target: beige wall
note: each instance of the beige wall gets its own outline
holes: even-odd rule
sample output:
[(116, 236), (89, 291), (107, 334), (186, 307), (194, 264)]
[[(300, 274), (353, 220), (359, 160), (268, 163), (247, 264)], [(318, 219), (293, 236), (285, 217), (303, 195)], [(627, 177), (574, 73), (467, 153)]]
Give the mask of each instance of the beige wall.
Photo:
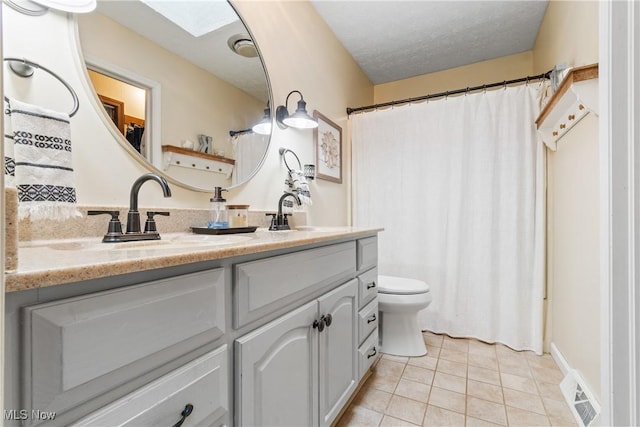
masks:
[[(316, 109), (343, 129), (342, 185), (317, 179), (309, 185), (314, 205), (309, 210), (309, 220), (310, 224), (336, 225), (350, 222), (349, 206), (350, 184), (350, 142), (347, 131), (346, 107), (373, 103), (373, 86), (317, 13), (311, 4), (305, 1), (233, 1), (234, 5), (251, 28), (256, 40), (269, 40), (274, 42), (259, 44), (270, 76), (275, 104), (284, 104), (287, 94), (292, 90), (300, 90), (304, 95), (309, 113)], [(232, 193), (237, 200), (261, 201), (261, 207), (273, 209), (282, 190), (285, 169), (278, 156), (278, 147), (290, 148), (297, 153), (302, 163), (313, 163), (313, 132), (308, 130), (281, 129), (277, 128), (271, 142), (270, 151), (264, 166), (250, 184)], [(291, 112), (297, 98), (293, 95), (288, 103)]]
[(557, 64), (565, 63), (570, 66), (586, 65), (598, 62), (598, 2), (583, 0), (573, 1), (553, 0), (550, 1), (533, 49), (533, 57), (534, 73), (540, 73), (545, 72), (553, 68)]
[[(556, 152), (548, 151), (548, 213), (547, 222), (548, 238), (547, 242), (548, 254), (547, 284), (548, 305), (546, 335), (547, 344), (552, 343), (564, 357), (570, 367), (578, 370), (596, 397), (600, 395), (600, 366), (599, 265), (598, 162), (598, 120), (596, 114), (591, 114), (574, 127), (559, 143)], [(598, 3), (591, 1), (551, 1), (548, 8), (533, 50), (534, 72), (543, 72), (552, 68), (556, 64), (565, 63), (570, 66), (586, 65), (598, 62)]]
[(482, 85), (482, 84), (520, 78), (532, 74), (533, 64), (533, 55), (531, 51), (507, 56), (459, 67), (388, 83), (376, 85), (374, 89), (375, 104), (396, 100), (406, 99), (411, 97)]
[[(349, 223), (349, 203), (350, 144), (346, 134), (346, 106), (369, 104), (373, 101), (373, 86), (308, 2), (270, 1), (233, 1), (234, 5), (250, 28), (265, 60), (272, 87), (275, 104), (283, 104), (290, 90), (302, 90), (310, 112), (316, 109), (344, 128), (343, 184), (317, 180), (311, 183), (313, 205), (308, 209), (309, 223), (321, 225), (339, 225)], [(73, 26), (68, 25), (66, 14), (52, 11), (41, 17), (30, 17), (19, 14), (3, 5), (6, 55), (24, 57), (43, 64), (57, 72), (75, 88), (79, 95), (80, 109), (72, 121), (72, 135), (78, 199), (80, 203), (110, 206), (126, 206), (129, 202), (129, 192), (132, 182), (147, 169), (129, 156), (113, 139), (111, 132), (105, 127), (94, 105), (75, 46)], [(252, 209), (275, 209), (283, 189), (286, 170), (279, 157), (278, 148), (282, 146), (294, 149), (304, 163), (313, 163), (313, 132), (278, 128), (274, 132), (265, 164), (251, 182), (227, 193), (229, 202), (250, 204)], [(27, 81), (9, 77), (6, 87), (8, 94), (22, 100), (61, 110), (70, 109), (69, 94), (46, 78)], [(172, 197), (164, 200), (159, 187), (150, 184), (142, 187), (140, 194), (140, 207), (180, 207), (207, 208), (210, 194), (190, 191), (172, 185)], [(296, 97), (292, 96), (288, 108), (295, 108)]]

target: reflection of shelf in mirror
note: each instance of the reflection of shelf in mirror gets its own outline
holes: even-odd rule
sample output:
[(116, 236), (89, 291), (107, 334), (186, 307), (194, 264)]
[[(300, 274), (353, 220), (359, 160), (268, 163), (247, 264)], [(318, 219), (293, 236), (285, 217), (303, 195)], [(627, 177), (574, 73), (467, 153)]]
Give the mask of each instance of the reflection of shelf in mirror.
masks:
[(171, 165), (176, 166), (225, 174), (229, 179), (233, 171), (236, 160), (211, 154), (205, 153), (170, 145), (162, 145), (163, 159), (163, 169), (166, 171)]
[(598, 63), (571, 69), (550, 98), (536, 121), (537, 127), (545, 143), (551, 150), (555, 151), (559, 140), (576, 124), (590, 112), (598, 113)]

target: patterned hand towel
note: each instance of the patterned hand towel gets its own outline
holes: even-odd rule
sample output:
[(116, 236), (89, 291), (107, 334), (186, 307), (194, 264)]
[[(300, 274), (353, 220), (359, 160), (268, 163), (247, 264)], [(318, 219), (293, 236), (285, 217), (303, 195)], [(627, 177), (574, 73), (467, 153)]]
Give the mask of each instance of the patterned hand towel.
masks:
[(68, 114), (53, 111), (14, 100), (10, 100), (10, 120), (13, 133), (13, 149), (15, 164), (15, 185), (18, 191), (19, 213), (20, 218), (64, 220), (74, 216), (82, 216), (75, 206), (76, 196), (70, 134), (70, 122)]
[(289, 170), (289, 176), (285, 183), (289, 186), (289, 191), (293, 192), (293, 193), (298, 195), (303, 205), (311, 206), (312, 202), (308, 184), (307, 180), (304, 175), (302, 171), (294, 169)]
[(14, 149), (13, 134), (10, 115), (10, 108), (7, 100), (3, 100), (4, 122), (4, 164), (5, 186), (10, 187), (14, 187), (15, 175), (15, 168)]

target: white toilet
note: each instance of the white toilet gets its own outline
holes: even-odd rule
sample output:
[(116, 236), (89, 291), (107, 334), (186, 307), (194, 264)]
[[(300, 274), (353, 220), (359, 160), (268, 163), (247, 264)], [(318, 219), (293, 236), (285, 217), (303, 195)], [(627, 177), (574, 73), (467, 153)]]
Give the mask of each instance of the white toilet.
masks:
[(390, 276), (378, 275), (378, 300), (380, 316), (380, 344), (382, 352), (389, 354), (401, 356), (420, 356), (425, 355), (427, 351), (417, 317), (419, 311), (427, 307), (432, 301), (429, 285), (420, 280)]

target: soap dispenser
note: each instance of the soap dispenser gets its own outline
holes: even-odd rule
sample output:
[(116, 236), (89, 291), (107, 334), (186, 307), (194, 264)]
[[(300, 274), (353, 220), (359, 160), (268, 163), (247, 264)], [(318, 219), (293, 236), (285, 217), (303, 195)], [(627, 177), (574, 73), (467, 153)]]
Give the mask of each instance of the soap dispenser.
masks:
[(210, 216), (208, 224), (208, 228), (228, 228), (228, 214), (226, 208), (226, 200), (222, 196), (222, 191), (227, 191), (219, 187), (214, 187), (214, 197), (210, 199)]

